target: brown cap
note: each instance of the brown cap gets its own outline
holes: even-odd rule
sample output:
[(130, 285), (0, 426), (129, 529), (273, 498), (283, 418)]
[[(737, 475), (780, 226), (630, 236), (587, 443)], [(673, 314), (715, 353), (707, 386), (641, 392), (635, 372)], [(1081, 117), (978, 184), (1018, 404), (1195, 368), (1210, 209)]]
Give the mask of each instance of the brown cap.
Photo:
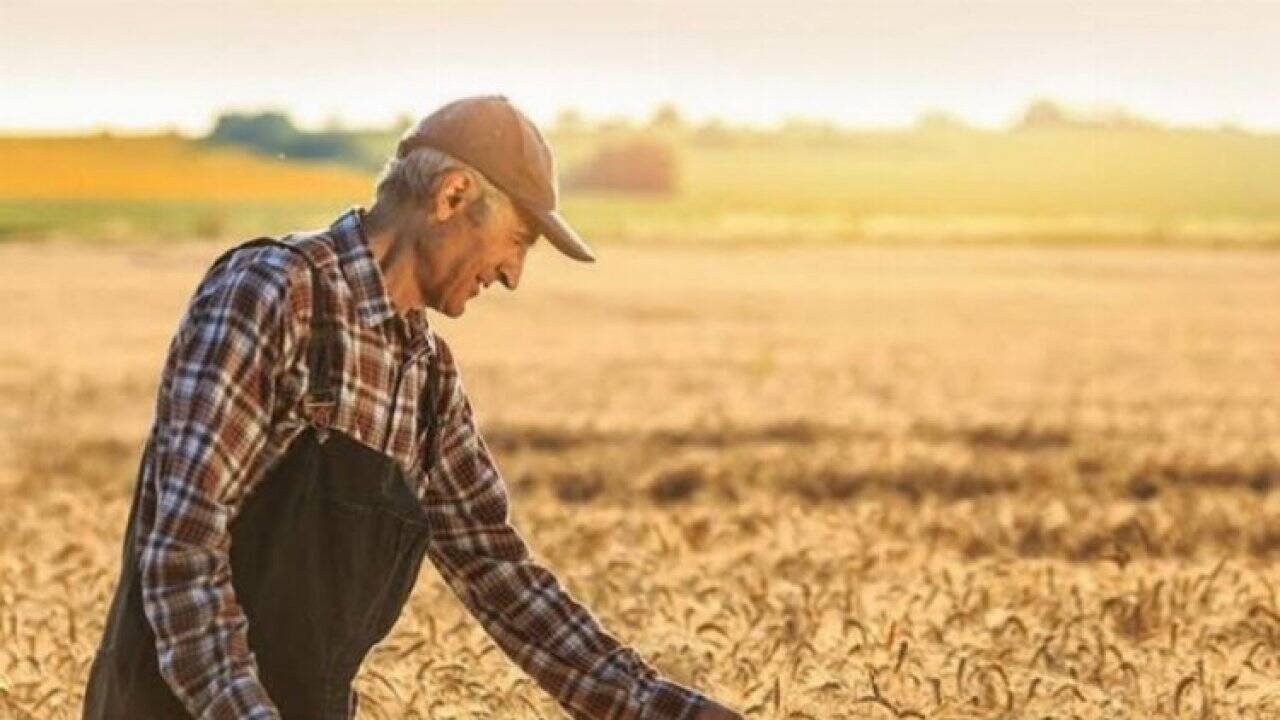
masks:
[(396, 158), (402, 158), (418, 147), (432, 147), (468, 164), (506, 194), (537, 223), (537, 229), (561, 252), (576, 260), (595, 261), (594, 253), (557, 212), (558, 189), (552, 152), (537, 127), (502, 95), (493, 95), (460, 99), (445, 105), (423, 119), (400, 139), (396, 152)]

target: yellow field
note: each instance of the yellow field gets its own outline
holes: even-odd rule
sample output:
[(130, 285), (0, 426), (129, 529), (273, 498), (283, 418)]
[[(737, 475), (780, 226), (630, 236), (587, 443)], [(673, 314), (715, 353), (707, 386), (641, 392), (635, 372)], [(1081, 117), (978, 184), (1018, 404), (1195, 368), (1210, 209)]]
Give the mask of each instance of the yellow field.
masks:
[(296, 226), (318, 224), (350, 204), (366, 202), (372, 194), (372, 178), (366, 173), (336, 165), (294, 163), (225, 147), (216, 148), (175, 136), (31, 137), (0, 137), (0, 229), (0, 240), (35, 237), (75, 238), (96, 243), (143, 238), (168, 242), (183, 238), (244, 238), (263, 233), (282, 233)]
[(0, 176), (0, 198), (23, 200), (85, 199), (191, 201), (275, 201), (362, 198), (369, 196), (369, 176), (344, 167), (299, 164), (262, 157), (240, 149), (208, 148), (176, 136), (72, 137), (0, 137), (0, 160), (6, 169)]
[[(614, 631), (669, 673), (761, 718), (1272, 718), (1280, 716), (1280, 384), (1280, 255), (1240, 251), (814, 246), (787, 249), (603, 248), (598, 266), (575, 266), (539, 247), (518, 293), (479, 298), (462, 321), (441, 323), (512, 492), (517, 522), (535, 549)], [(164, 348), (188, 294), (217, 245), (123, 247), (10, 243), (0, 250), (0, 453), (0, 718), (74, 718), (115, 577), (127, 504)], [(400, 623), (368, 660), (358, 682), (364, 718), (559, 718), (554, 706), (499, 653), (428, 566)]]

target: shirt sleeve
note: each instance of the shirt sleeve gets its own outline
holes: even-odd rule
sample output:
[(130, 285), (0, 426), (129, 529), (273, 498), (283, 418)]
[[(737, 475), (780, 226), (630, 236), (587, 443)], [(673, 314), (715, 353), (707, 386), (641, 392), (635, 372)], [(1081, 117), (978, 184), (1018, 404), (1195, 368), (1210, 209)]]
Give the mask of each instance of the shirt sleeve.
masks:
[(286, 272), (280, 267), (254, 259), (227, 270), (230, 261), (213, 270), (200, 285), (171, 344), (157, 404), (153, 468), (155, 495), (154, 520), (142, 543), (139, 563), (144, 610), (154, 630), (160, 674), (194, 718), (248, 720), (279, 718), (279, 713), (258, 679), (256, 661), (247, 643), (247, 619), (236, 599), (231, 581), (229, 524), (233, 507), (248, 491), (249, 473), (268, 436), (278, 368), (286, 343)]
[(702, 694), (659, 676), (637, 653), (607, 633), (589, 611), (571, 597), (548, 569), (531, 558), (527, 546), (508, 519), (508, 497), (504, 483), (473, 420), (471, 407), (454, 372), (445, 374), (442, 402), (445, 406), (439, 441), (439, 458), (422, 499), (431, 529), (430, 557), (457, 596), (509, 658), (524, 670), (576, 720), (651, 718), (657, 720), (693, 718), (704, 701)]

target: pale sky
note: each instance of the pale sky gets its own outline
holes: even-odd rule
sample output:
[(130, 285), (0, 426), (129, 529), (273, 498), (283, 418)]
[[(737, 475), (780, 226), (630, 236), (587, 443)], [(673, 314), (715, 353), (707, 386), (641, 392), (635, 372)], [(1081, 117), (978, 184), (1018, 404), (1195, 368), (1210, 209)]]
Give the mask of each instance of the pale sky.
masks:
[(625, 3), (617, 2), (415, 3), (297, 0), (262, 2), (87, 2), (0, 0), (0, 131), (101, 128), (206, 130), (219, 110), (282, 108), (312, 127), (332, 118), (355, 124), (383, 124), (404, 111), (417, 116), (456, 96), (503, 92), (537, 120), (549, 121), (560, 107), (575, 106), (589, 117), (647, 116), (658, 102), (673, 101), (693, 120), (714, 116), (766, 125), (791, 117), (826, 118), (848, 125), (906, 125), (925, 109), (942, 108), (980, 125), (1008, 123), (1029, 100), (1045, 96), (1080, 105), (1121, 104), (1140, 114), (1179, 124), (1211, 125), (1226, 121), (1257, 129), (1280, 129), (1280, 1), (1226, 2), (1095, 0), (805, 2)]

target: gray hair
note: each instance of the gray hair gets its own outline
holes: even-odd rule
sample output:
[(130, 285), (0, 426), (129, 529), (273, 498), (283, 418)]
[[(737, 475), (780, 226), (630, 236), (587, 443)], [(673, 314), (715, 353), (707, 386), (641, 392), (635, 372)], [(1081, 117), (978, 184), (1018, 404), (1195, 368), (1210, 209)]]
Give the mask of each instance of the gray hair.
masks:
[(396, 212), (411, 207), (425, 207), (438, 190), (446, 172), (459, 169), (471, 178), (479, 190), (479, 196), (468, 205), (465, 211), (472, 222), (478, 224), (485, 221), (492, 203), (506, 201), (506, 196), (473, 167), (443, 152), (431, 147), (417, 147), (402, 158), (391, 157), (385, 165), (376, 184), (375, 201), (378, 206)]

